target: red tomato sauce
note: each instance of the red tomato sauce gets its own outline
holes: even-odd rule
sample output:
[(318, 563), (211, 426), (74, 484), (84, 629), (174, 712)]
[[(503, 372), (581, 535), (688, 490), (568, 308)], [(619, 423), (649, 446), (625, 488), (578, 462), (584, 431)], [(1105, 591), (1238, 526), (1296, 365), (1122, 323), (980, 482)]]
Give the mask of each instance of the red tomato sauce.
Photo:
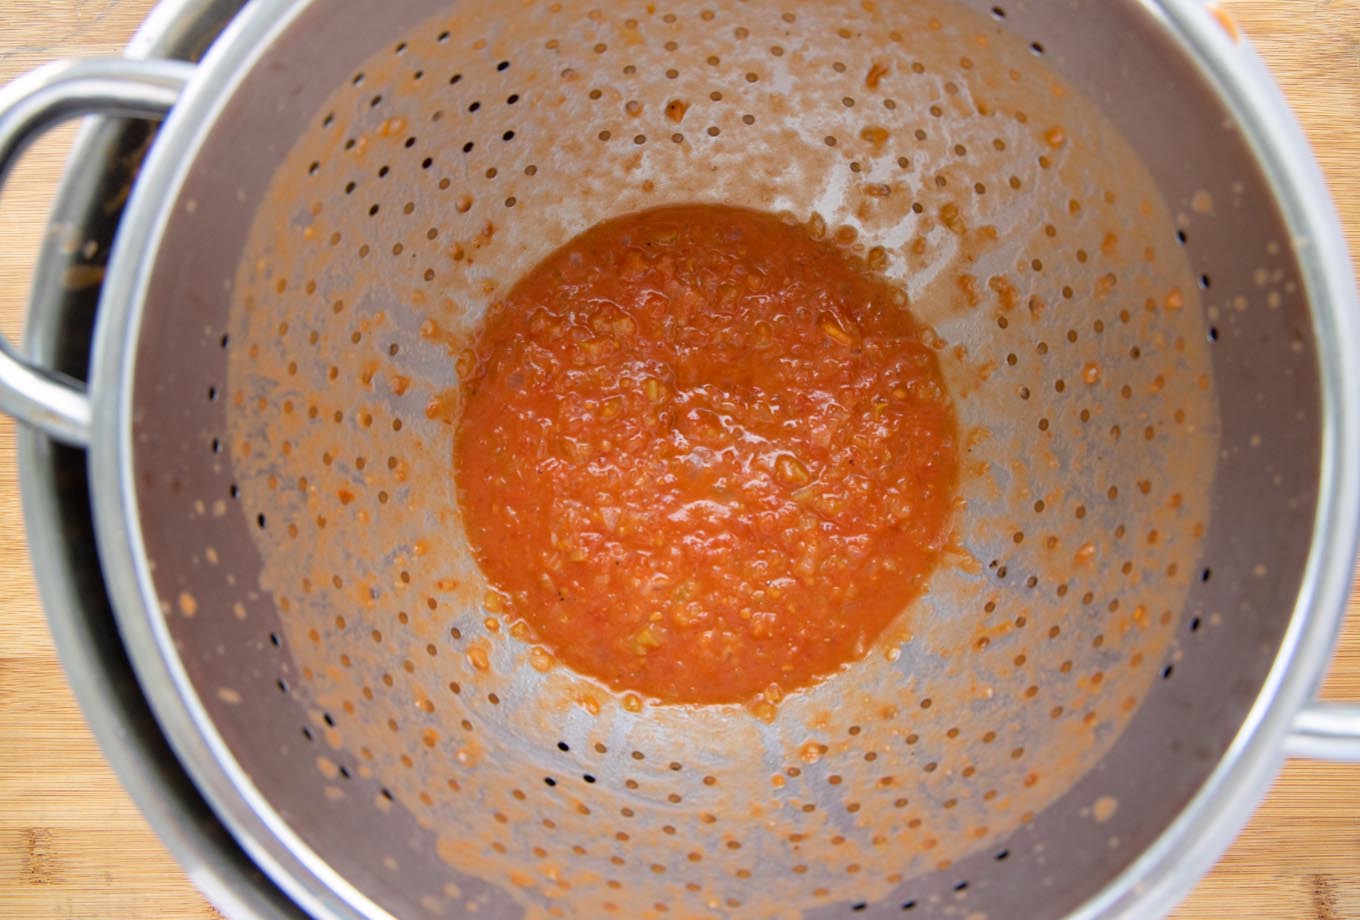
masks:
[(485, 576), (507, 599), (508, 611), (565, 664), (612, 687), (670, 703), (718, 703), (781, 698), (863, 657), (883, 630), (921, 593), (946, 541), (958, 470), (956, 421), (928, 331), (913, 322), (902, 295), (841, 250), (769, 214), (697, 204), (624, 216), (589, 229), (535, 267), (489, 315), (474, 347), (455, 450), (458, 489), (468, 535)]

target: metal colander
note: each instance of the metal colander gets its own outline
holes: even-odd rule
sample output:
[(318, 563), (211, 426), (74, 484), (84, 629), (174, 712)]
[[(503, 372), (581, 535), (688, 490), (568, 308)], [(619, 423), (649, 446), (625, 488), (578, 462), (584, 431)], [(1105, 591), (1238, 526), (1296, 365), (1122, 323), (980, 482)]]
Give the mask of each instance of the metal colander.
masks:
[[(925, 0), (803, 5), (757, 0), (622, 4), (422, 0), (381, 10), (364, 3), (259, 3), (228, 29), (160, 144), (181, 144), (148, 171), (166, 197), (123, 233), (154, 242), (140, 268), (109, 282), (137, 289), (136, 311), (102, 325), (94, 380), (126, 374), (110, 415), (129, 427), (95, 446), (95, 461), (122, 469), (119, 489), (95, 494), (106, 562), (133, 657), (173, 741), (244, 846), (308, 911), (416, 916), (840, 916), (1041, 917), (1119, 907), (1117, 885), (1211, 778), (1267, 681), (1301, 589), (1317, 508), (1323, 445), (1318, 360), (1298, 246), (1227, 100), (1148, 4), (987, 4)], [(489, 305), (539, 260), (586, 227), (623, 213), (679, 202), (718, 202), (780, 213), (901, 285), (917, 318), (930, 325), (961, 424), (963, 471), (953, 545), (928, 589), (861, 663), (773, 706), (661, 706), (572, 674), (495, 602), (466, 545), (454, 485), (457, 361)]]

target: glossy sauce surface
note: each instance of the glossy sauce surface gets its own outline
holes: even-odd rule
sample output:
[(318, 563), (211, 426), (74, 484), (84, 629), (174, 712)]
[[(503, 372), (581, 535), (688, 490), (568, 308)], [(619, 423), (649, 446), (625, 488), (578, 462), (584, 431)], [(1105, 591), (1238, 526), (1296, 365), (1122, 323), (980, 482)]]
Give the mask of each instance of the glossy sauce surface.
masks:
[(614, 688), (668, 703), (774, 702), (859, 658), (923, 589), (946, 541), (958, 472), (956, 422), (928, 332), (913, 321), (902, 296), (841, 249), (771, 215), (713, 205), (668, 207), (622, 217), (587, 230), (530, 271), (490, 314), (472, 352), (462, 358), (463, 410), (455, 446), (457, 482), (467, 530), (484, 575), (506, 597), (508, 612), (565, 664)]

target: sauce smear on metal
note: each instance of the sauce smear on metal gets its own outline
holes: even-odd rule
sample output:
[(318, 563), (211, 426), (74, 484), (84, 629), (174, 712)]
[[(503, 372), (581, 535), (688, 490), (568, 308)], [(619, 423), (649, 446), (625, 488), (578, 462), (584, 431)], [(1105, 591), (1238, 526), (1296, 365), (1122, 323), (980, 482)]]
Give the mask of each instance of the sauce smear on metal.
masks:
[(491, 313), (463, 367), (463, 408), (455, 449), (457, 482), (468, 535), (484, 574), (537, 639), (569, 667), (609, 685), (665, 703), (772, 702), (857, 660), (922, 591), (947, 539), (958, 472), (957, 425), (929, 332), (912, 319), (903, 296), (843, 250), (771, 215), (714, 205), (667, 207), (622, 217), (587, 230), (534, 268)]

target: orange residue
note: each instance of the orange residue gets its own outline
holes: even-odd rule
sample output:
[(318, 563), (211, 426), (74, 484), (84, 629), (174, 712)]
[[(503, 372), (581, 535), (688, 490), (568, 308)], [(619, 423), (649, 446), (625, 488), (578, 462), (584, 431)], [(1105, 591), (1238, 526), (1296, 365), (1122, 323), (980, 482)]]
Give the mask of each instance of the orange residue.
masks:
[(454, 331), (446, 329), (434, 318), (427, 316), (420, 326), (419, 333), (424, 340), (442, 343), (449, 355), (457, 354), (463, 347), (465, 337)]
[(459, 391), (454, 387), (435, 394), (426, 404), (424, 412), (426, 418), (451, 425), (456, 417), (459, 401)]
[(799, 750), (800, 759), (805, 763), (810, 764), (816, 763), (828, 751), (828, 747), (824, 744), (812, 741), (807, 741)]
[(490, 667), (490, 659), (487, 649), (484, 644), (479, 643), (470, 647), (466, 655), (468, 661), (474, 668), (480, 671), (487, 671)]
[(890, 72), (890, 68), (888, 64), (877, 62), (871, 64), (865, 79), (865, 86), (870, 89), (877, 89), (882, 78)]
[(980, 303), (980, 296), (978, 283), (976, 277), (970, 274), (959, 274), (956, 280), (956, 284), (965, 297), (968, 306), (975, 307)]
[(1234, 19), (1229, 12), (1218, 3), (1209, 5), (1208, 10), (1218, 24), (1234, 43), (1239, 43), (1241, 39), (1241, 33)]
[(666, 105), (664, 111), (665, 117), (672, 122), (678, 124), (682, 122), (689, 107), (689, 103), (679, 99), (672, 99)]
[(999, 275), (989, 278), (988, 287), (998, 295), (1000, 305), (1005, 311), (1013, 310), (1018, 304), (1019, 295), (1017, 290), (1008, 278)]
[(888, 130), (880, 126), (866, 126), (861, 130), (860, 135), (861, 139), (867, 142), (876, 150), (881, 148), (891, 136)]
[(968, 230), (959, 207), (955, 202), (948, 202), (940, 208), (939, 215), (941, 221), (951, 232), (961, 236)]

